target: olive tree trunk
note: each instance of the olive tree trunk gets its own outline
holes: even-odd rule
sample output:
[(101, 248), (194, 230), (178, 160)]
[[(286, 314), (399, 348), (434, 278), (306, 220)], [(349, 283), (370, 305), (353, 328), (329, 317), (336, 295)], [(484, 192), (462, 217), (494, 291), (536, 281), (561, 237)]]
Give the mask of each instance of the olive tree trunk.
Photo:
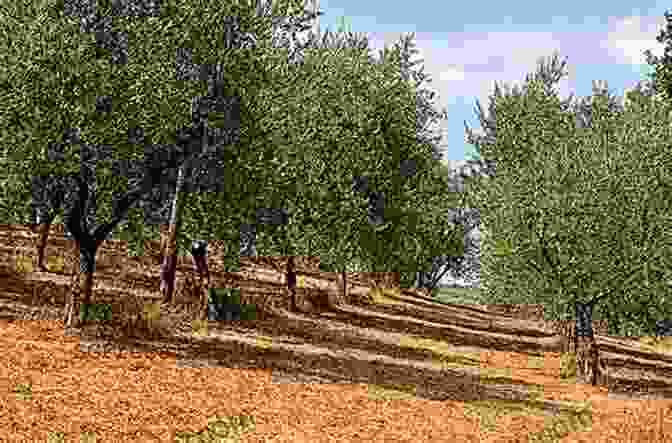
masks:
[(161, 239), (161, 252), (162, 256), (160, 289), (163, 300), (167, 302), (171, 302), (173, 298), (177, 263), (177, 248), (176, 239), (183, 206), (183, 198), (181, 191), (184, 184), (184, 164), (179, 168), (178, 173), (175, 196), (172, 204), (170, 221), (167, 233)]
[(44, 253), (47, 243), (49, 234), (50, 224), (41, 223), (32, 226), (31, 229), (34, 233), (38, 234), (36, 245), (36, 249), (38, 261), (38, 268), (43, 271), (48, 271), (44, 263)]
[(588, 384), (595, 385), (603, 379), (602, 375), (600, 360), (599, 349), (593, 333), (592, 320), (592, 315), (593, 303), (587, 304), (576, 302), (576, 320), (573, 341), (573, 346), (576, 356), (576, 373), (577, 381)]
[(295, 269), (294, 256), (289, 256), (287, 261), (286, 276), (287, 286), (290, 298), (291, 298), (291, 308), (293, 312), (297, 312), (298, 308), (296, 288), (296, 274)]
[(95, 259), (96, 253), (101, 241), (83, 243), (77, 240), (76, 244), (79, 249), (79, 265), (74, 271), (68, 298), (66, 302), (65, 317), (64, 322), (66, 327), (77, 328), (88, 319), (88, 309), (91, 301), (93, 281), (93, 275), (95, 267)]

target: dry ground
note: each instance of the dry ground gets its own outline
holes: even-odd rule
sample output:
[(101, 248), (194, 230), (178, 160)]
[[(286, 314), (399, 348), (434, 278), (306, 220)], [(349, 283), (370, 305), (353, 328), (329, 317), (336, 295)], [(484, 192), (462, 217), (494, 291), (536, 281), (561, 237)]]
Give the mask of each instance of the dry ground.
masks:
[[(183, 432), (206, 432), (209, 419), (243, 416), (251, 420), (227, 427), (242, 442), (358, 442), (387, 441), (440, 442), (591, 441), (595, 442), (660, 441), (672, 434), (670, 400), (651, 400), (627, 391), (648, 389), (666, 397), (672, 359), (627, 340), (601, 336), (596, 337), (610, 365), (611, 385), (594, 387), (560, 378), (560, 339), (542, 323), (492, 313), (480, 306), (446, 306), (408, 292), (377, 297), (374, 304), (348, 304), (333, 312), (297, 314), (278, 308), (261, 320), (229, 322), (208, 322), (207, 328), (194, 332), (190, 310), (180, 305), (160, 305), (162, 325), (157, 335), (125, 333), (115, 321), (65, 332), (61, 320), (67, 277), (51, 273), (19, 272), (4, 266), (0, 294), (0, 441), (75, 441), (87, 431), (99, 441), (187, 441)], [(158, 280), (158, 269), (135, 267), (128, 261), (97, 268), (95, 300), (125, 299), (140, 304), (154, 296), (150, 285)], [(270, 287), (282, 279), (271, 272), (251, 273), (235, 282), (239, 287)], [(27, 245), (0, 245), (4, 264), (12, 264), (12, 257), (30, 253)], [(331, 282), (312, 280), (306, 284), (325, 289)]]

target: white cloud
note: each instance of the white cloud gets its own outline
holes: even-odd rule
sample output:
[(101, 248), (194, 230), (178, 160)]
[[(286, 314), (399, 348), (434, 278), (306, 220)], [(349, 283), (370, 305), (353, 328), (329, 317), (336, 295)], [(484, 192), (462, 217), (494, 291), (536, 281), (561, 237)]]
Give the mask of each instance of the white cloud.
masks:
[(459, 67), (455, 65), (452, 65), (445, 70), (439, 73), (439, 78), (436, 80), (443, 81), (464, 81), (465, 79), (464, 71)]
[(607, 33), (607, 38), (602, 42), (605, 49), (619, 58), (625, 63), (636, 65), (645, 64), (646, 62), (643, 52), (649, 48), (655, 56), (662, 57), (664, 46), (655, 40), (660, 30), (665, 24), (665, 20), (663, 16), (654, 21), (651, 20), (645, 25), (641, 17), (625, 17), (615, 25), (615, 30)]
[[(551, 56), (554, 51), (558, 51), (562, 59), (568, 60), (565, 69), (567, 74), (556, 84), (559, 97), (566, 98), (577, 91), (576, 73), (580, 69), (583, 77), (615, 65), (633, 65), (633, 71), (638, 71), (647, 65), (642, 51), (649, 49), (657, 56), (662, 56), (663, 46), (656, 41), (656, 37), (665, 24), (665, 17), (652, 15), (613, 18), (603, 27), (589, 27), (585, 31), (547, 32), (462, 32), (442, 33), (416, 32), (414, 41), (419, 52), (414, 59), (422, 59), (425, 69), (432, 79), (431, 88), (438, 93), (437, 108), (448, 108), (448, 121), (441, 122), (441, 130), (446, 136), (449, 124), (452, 131), (463, 131), (462, 119), (467, 119), (469, 126), (479, 126), (474, 111), (477, 98), (488, 115), (489, 96), (494, 90), (494, 79), (509, 86), (520, 85), (524, 82), (526, 74), (535, 72), (539, 58)], [(404, 32), (366, 33), (376, 56), (378, 50), (397, 42)], [(620, 95), (619, 86), (633, 86), (609, 84), (609, 88)], [(443, 139), (442, 144), (449, 145), (448, 139)], [(599, 74), (592, 79), (600, 80)]]

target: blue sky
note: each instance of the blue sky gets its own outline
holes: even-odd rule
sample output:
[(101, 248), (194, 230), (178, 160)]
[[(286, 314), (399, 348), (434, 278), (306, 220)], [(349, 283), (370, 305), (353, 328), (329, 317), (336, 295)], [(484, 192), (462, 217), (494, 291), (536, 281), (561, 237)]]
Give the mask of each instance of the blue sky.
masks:
[(632, 87), (650, 71), (642, 52), (648, 48), (657, 56), (662, 56), (663, 46), (654, 39), (665, 24), (664, 14), (666, 5), (662, 0), (641, 0), (634, 2), (594, 0), (588, 1), (541, 2), (528, 0), (509, 2), (490, 1), (454, 2), (443, 0), (417, 0), (413, 2), (374, 0), (319, 0), (319, 8), (326, 14), (320, 17), (320, 30), (336, 30), (344, 16), (352, 32), (368, 34), (370, 43), (375, 52), (396, 42), (402, 34), (414, 32), (416, 46), (424, 60), (425, 72), (432, 76), (429, 88), (438, 91), (436, 106), (447, 110), (448, 118), (440, 124), (444, 160), (465, 160), (474, 149), (464, 140), (464, 122), (478, 133), (480, 125), (474, 109), (478, 98), (486, 113), (495, 80), (511, 85), (522, 83), (527, 74), (535, 71), (538, 58), (551, 56), (554, 50), (559, 51), (561, 59), (567, 58), (567, 74), (558, 85), (559, 94), (563, 99), (573, 93), (577, 98), (592, 95), (592, 81), (606, 80), (610, 91), (622, 97), (624, 89)]

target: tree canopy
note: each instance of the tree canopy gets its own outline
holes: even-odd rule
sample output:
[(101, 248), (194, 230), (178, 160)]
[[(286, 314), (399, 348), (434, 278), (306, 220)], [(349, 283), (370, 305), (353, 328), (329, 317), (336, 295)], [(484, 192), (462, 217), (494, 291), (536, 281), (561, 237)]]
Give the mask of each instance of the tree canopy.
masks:
[[(258, 208), (288, 208), (291, 223), (259, 231), (262, 238), (285, 238), (268, 242), (270, 252), (322, 255), (332, 265), (358, 259), (371, 270), (405, 272), (405, 281), (412, 282), (418, 267), (431, 267), (433, 257), (461, 252), (463, 236), (446, 214), (456, 201), (446, 195), (447, 178), (441, 173), (434, 146), (423, 131), (433, 116), (428, 99), (410, 80), (409, 38), (395, 49), (382, 51), (378, 64), (369, 54), (368, 41), (348, 35), (344, 40), (330, 34), (310, 40), (299, 63), (274, 47), (268, 20), (251, 13), (254, 5), (238, 4), (225, 7), (218, 2), (194, 3), (178, 0), (166, 3), (154, 16), (126, 17), (109, 7), (78, 16), (68, 15), (63, 2), (46, 0), (37, 6), (14, 5), (2, 27), (8, 34), (21, 25), (23, 30), (2, 55), (10, 66), (16, 59), (17, 70), (2, 73), (3, 95), (8, 105), (3, 111), (2, 162), (23, 165), (12, 174), (11, 189), (3, 201), (9, 222), (29, 223), (32, 177), (80, 173), (82, 162), (81, 144), (109, 153), (97, 159), (87, 198), (95, 197), (95, 220), (134, 240), (156, 234), (156, 228), (127, 211), (137, 205), (165, 215), (165, 201), (175, 183), (177, 165), (194, 155), (199, 134), (224, 133), (232, 117), (206, 108), (207, 128), (194, 122), (195, 99), (213, 95), (203, 92), (204, 81), (217, 76), (217, 96), (239, 98), (237, 143), (207, 142), (216, 152), (203, 154), (186, 186), (202, 191), (185, 203), (184, 234), (177, 240), (184, 253), (188, 238), (223, 239), (236, 263), (241, 224), (253, 222)], [(370, 191), (384, 197), (379, 211), (386, 222), (376, 227), (367, 221), (368, 195), (352, 193), (351, 184), (354, 177), (367, 177)], [(62, 142), (62, 162), (51, 162), (36, 147), (61, 138), (69, 128), (77, 128), (82, 136), (79, 143)], [(161, 186), (139, 187), (144, 180), (142, 169), (119, 174), (125, 161), (127, 172), (135, 165), (155, 165), (152, 182)], [(242, 49), (232, 49), (231, 22), (218, 18), (226, 14), (238, 16)], [(199, 185), (206, 169), (221, 171), (223, 178), (211, 186)], [(298, 1), (274, 5), (273, 14), (297, 12)], [(123, 198), (133, 186), (142, 191), (143, 199)], [(211, 31), (207, 34), (194, 31), (205, 27)], [(128, 207), (116, 214), (122, 202)]]
[[(492, 234), (484, 239), (482, 259), (483, 283), (491, 303), (543, 303), (554, 318), (571, 316), (576, 302), (600, 304), (602, 314), (621, 313), (638, 306), (629, 324), (636, 322), (649, 325), (656, 306), (658, 316), (671, 308), (668, 299), (670, 279), (669, 249), (670, 239), (664, 233), (670, 222), (670, 205), (663, 193), (669, 193), (670, 160), (666, 155), (665, 140), (669, 140), (669, 126), (659, 124), (670, 119), (666, 110), (650, 101), (626, 110), (616, 107), (618, 100), (596, 87), (587, 108), (580, 103), (570, 108), (570, 99), (562, 103), (551, 88), (563, 72), (556, 58), (547, 65), (541, 64), (536, 76), (528, 78), (523, 89), (502, 96), (497, 89), (491, 99), (495, 112), (489, 134), (482, 138), (479, 148), (484, 157), (497, 160), (497, 176), (473, 194), (481, 205), (483, 221)], [(621, 321), (625, 317), (613, 314), (612, 319)], [(615, 331), (621, 326), (611, 322)]]
[(672, 100), (672, 14), (667, 11), (664, 14), (666, 22), (665, 28), (661, 30), (655, 40), (665, 45), (664, 54), (661, 58), (653, 56), (650, 50), (644, 51), (647, 63), (654, 67), (654, 71), (649, 75), (649, 90), (660, 100)]
[[(39, 196), (40, 176), (53, 180), (68, 177), (75, 181), (67, 202), (62, 200), (65, 224), (80, 246), (80, 271), (73, 292), (83, 290), (89, 298), (97, 247), (126, 216), (129, 209), (169, 179), (170, 175), (183, 163), (211, 146), (211, 153), (228, 158), (231, 172), (236, 173), (236, 150), (229, 147), (238, 140), (241, 108), (245, 114), (247, 104), (237, 93), (250, 97), (269, 76), (264, 64), (265, 56), (274, 53), (268, 41), (271, 31), (271, 22), (254, 19), (251, 11), (260, 4), (223, 5), (219, 2), (200, 2), (195, 10), (192, 3), (180, 0), (164, 3), (158, 10), (130, 11), (116, 3), (97, 12), (95, 2), (85, 2), (75, 8), (68, 2), (46, 0), (40, 3), (2, 5), (3, 59), (13, 69), (2, 72), (2, 96), (7, 106), (3, 107), (1, 154), (3, 165), (16, 164), (11, 193), (6, 195), (9, 204), (3, 205), (11, 222), (31, 222), (30, 195)], [(112, 172), (124, 160), (141, 166), (141, 175), (130, 183), (126, 174), (117, 175)], [(198, 94), (202, 87), (199, 81), (210, 79), (213, 66), (226, 74), (209, 94)], [(204, 63), (184, 67), (180, 60), (193, 55), (192, 51), (206, 61), (210, 58), (221, 61), (220, 65)], [(202, 118), (211, 113), (224, 115), (214, 119), (212, 132)], [(57, 152), (60, 160), (54, 161), (44, 154), (44, 148)], [(70, 305), (67, 324), (71, 324), (73, 310)], [(199, 31), (204, 25), (210, 31), (207, 35)], [(284, 2), (286, 12), (291, 2)], [(254, 35), (263, 37), (255, 42)]]
[[(446, 197), (445, 180), (437, 173), (440, 163), (432, 159), (431, 145), (418, 141), (415, 89), (401, 79), (399, 65), (389, 55), (387, 64), (372, 64), (367, 45), (355, 41), (349, 46), (341, 41), (329, 39), (329, 33), (305, 53), (300, 66), (277, 66), (283, 76), (274, 87), (265, 90), (257, 102), (264, 111), (248, 123), (256, 128), (245, 142), (257, 146), (251, 152), (263, 151), (261, 158), (271, 166), (246, 182), (256, 187), (245, 194), (251, 200), (250, 207), (285, 208), (289, 215), (290, 224), (265, 227), (258, 230), (259, 244), (264, 244), (265, 255), (320, 255), (327, 268), (340, 267), (357, 257), (382, 272), (398, 270), (401, 255), (417, 258), (418, 251), (445, 254), (452, 243), (462, 243), (462, 235), (453, 233), (452, 226), (437, 231), (442, 219), (445, 225), (450, 199)], [(198, 202), (185, 209), (184, 228), (198, 236), (218, 236), (216, 229), (231, 229), (231, 222), (216, 212), (226, 197), (214, 194), (199, 196)], [(354, 177), (366, 177), (372, 190), (385, 193), (385, 213), (387, 232), (369, 225), (366, 215), (367, 194), (353, 193), (351, 184)], [(216, 222), (203, 224), (198, 212), (207, 207)], [(372, 254), (384, 244), (386, 261), (375, 264)], [(409, 270), (416, 271), (417, 263), (406, 263)], [(371, 243), (374, 234), (380, 239), (376, 245)], [(254, 223), (254, 217), (248, 216), (247, 223)], [(430, 235), (436, 237), (430, 249)]]
[[(60, 139), (66, 128), (78, 128), (87, 144), (114, 147), (114, 159), (96, 170), (102, 178), (118, 181), (114, 184), (102, 184), (101, 189), (109, 191), (98, 196), (101, 201), (109, 197), (111, 188), (124, 188), (125, 177), (119, 177), (112, 168), (119, 161), (144, 161), (146, 146), (152, 143), (157, 144), (154, 155), (177, 144), (177, 132), (193, 124), (193, 98), (202, 95), (203, 81), (211, 77), (207, 64), (176, 74), (176, 60), (194, 55), (206, 61), (213, 58), (223, 63), (226, 81), (219, 87), (232, 95), (244, 88), (250, 89), (269, 75), (259, 66), (266, 57), (278, 56), (270, 41), (271, 27), (268, 19), (245, 13), (245, 3), (224, 8), (217, 2), (201, 3), (196, 11), (190, 2), (174, 1), (163, 3), (159, 12), (143, 17), (127, 17), (113, 6), (96, 11), (95, 2), (87, 13), (69, 10), (67, 1), (45, 1), (38, 4), (5, 6), (7, 19), (2, 21), (4, 35), (15, 34), (2, 56), (12, 70), (2, 72), (3, 97), (7, 106), (3, 108), (2, 164), (13, 164), (12, 179), (3, 198), (4, 218), (10, 223), (29, 223), (32, 176), (55, 175), (80, 172), (79, 144), (61, 143), (63, 162), (52, 163), (43, 155), (48, 141)], [(249, 32), (236, 35), (255, 36), (241, 49), (231, 49), (216, 42), (226, 42), (231, 24), (226, 20), (214, 19), (228, 13), (243, 17), (239, 26)], [(101, 45), (91, 42), (102, 35), (111, 36), (131, 46), (127, 63), (116, 63)], [(301, 2), (273, 2), (273, 12), (278, 15), (295, 10)], [(218, 130), (229, 118), (210, 111), (210, 126)], [(206, 15), (214, 20), (208, 34), (192, 31), (202, 28)], [(97, 215), (101, 218), (110, 217), (110, 204), (100, 204)], [(176, 173), (168, 168), (163, 177), (169, 186)], [(129, 136), (138, 132), (142, 135), (135, 144)], [(109, 109), (103, 114), (99, 102)], [(229, 150), (228, 160), (238, 152)], [(56, 35), (60, 44), (53, 44)]]

